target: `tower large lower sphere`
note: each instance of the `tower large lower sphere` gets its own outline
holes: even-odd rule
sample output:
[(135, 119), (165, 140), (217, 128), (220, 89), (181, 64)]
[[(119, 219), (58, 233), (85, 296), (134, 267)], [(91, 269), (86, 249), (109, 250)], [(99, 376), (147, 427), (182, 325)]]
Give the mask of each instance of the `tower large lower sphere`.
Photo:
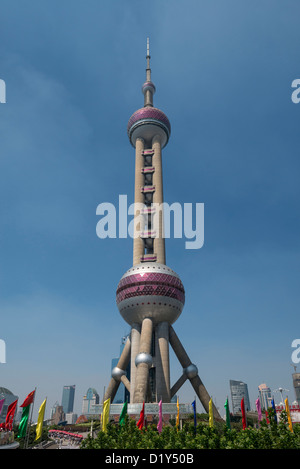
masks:
[(136, 265), (128, 270), (121, 279), (117, 288), (116, 300), (120, 313), (125, 321), (129, 324), (141, 323), (146, 318), (150, 318), (155, 325), (161, 322), (166, 322), (172, 325), (180, 315), (184, 305), (185, 299), (185, 294), (183, 285), (178, 275), (171, 269), (163, 264), (151, 262), (144, 262)]
[[(199, 376), (197, 367), (191, 361), (174, 330), (173, 325), (182, 312), (185, 301), (185, 290), (178, 274), (166, 265), (165, 244), (163, 233), (163, 212), (160, 208), (163, 202), (162, 150), (168, 143), (171, 131), (170, 123), (164, 112), (152, 106), (155, 87), (151, 80), (149, 44), (147, 44), (147, 58), (146, 81), (141, 89), (144, 95), (144, 107), (133, 113), (128, 122), (127, 131), (130, 142), (135, 149), (135, 215), (133, 250), (133, 266), (124, 273), (117, 287), (116, 300), (121, 316), (131, 326), (131, 331), (117, 365), (112, 371), (111, 379), (103, 400), (110, 398), (112, 402), (121, 381), (130, 393), (130, 403), (159, 402), (169, 403), (185, 381), (189, 379), (204, 408), (208, 413), (210, 397)], [(170, 380), (169, 345), (172, 347), (182, 367), (182, 375), (171, 387)], [(218, 411), (213, 404), (214, 417), (220, 418)], [(130, 361), (130, 378), (125, 372)]]

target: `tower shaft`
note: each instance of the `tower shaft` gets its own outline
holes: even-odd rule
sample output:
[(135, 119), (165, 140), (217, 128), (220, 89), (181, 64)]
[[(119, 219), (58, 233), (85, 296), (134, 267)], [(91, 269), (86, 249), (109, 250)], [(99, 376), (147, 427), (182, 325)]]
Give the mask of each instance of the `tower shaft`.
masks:
[(161, 139), (159, 135), (154, 135), (149, 149), (149, 143), (145, 149), (145, 141), (141, 138), (137, 138), (136, 142), (135, 159), (135, 205), (134, 216), (135, 222), (134, 226), (133, 259), (133, 265), (148, 261), (157, 262), (162, 264), (166, 264), (165, 247), (165, 242), (163, 230), (163, 188), (162, 165)]
[[(137, 221), (134, 225), (133, 253), (133, 265), (139, 264), (141, 261), (144, 254), (144, 242), (140, 234), (143, 227), (143, 217), (141, 211), (144, 205), (144, 196), (142, 190), (144, 183), (144, 176), (142, 170), (144, 166), (144, 159), (143, 155), (144, 147), (144, 141), (141, 137), (136, 140), (135, 161), (135, 198), (134, 202), (135, 206), (134, 215), (134, 219)], [(141, 221), (137, 222), (138, 217)]]

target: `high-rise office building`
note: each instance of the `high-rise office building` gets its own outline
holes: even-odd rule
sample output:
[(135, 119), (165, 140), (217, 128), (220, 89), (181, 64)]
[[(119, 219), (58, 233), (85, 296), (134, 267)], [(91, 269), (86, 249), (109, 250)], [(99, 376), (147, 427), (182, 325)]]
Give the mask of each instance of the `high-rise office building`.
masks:
[(83, 398), (82, 409), (82, 413), (83, 415), (87, 415), (91, 413), (92, 407), (93, 405), (98, 404), (99, 404), (99, 395), (95, 389), (91, 388), (90, 387), (87, 391), (86, 396), (85, 394)]
[[(117, 306), (122, 317), (132, 328), (117, 365), (113, 368), (110, 382), (105, 393), (104, 400), (109, 398), (113, 401), (121, 381), (130, 393), (130, 403), (160, 402), (168, 403), (188, 379), (205, 410), (209, 411), (210, 396), (199, 376), (197, 366), (192, 363), (173, 326), (183, 310), (185, 299), (185, 289), (178, 274), (166, 265), (165, 240), (163, 226), (163, 190), (162, 151), (168, 143), (171, 131), (170, 123), (165, 113), (153, 105), (153, 97), (156, 89), (151, 79), (149, 41), (147, 41), (146, 70), (146, 80), (141, 88), (144, 98), (144, 106), (133, 113), (128, 121), (127, 130), (129, 141), (135, 151), (134, 218), (140, 222), (134, 224), (133, 257), (133, 265), (122, 277), (118, 285), (116, 294)], [(171, 386), (170, 375), (169, 344), (171, 345), (182, 368), (182, 376)], [(213, 403), (213, 411), (215, 418), (221, 418), (217, 409)], [(126, 377), (126, 368), (130, 362), (130, 377)]]
[(231, 394), (232, 404), (233, 413), (241, 412), (241, 401), (243, 397), (244, 399), (244, 406), (246, 411), (250, 411), (250, 403), (247, 384), (241, 381), (230, 380), (230, 390)]
[(267, 410), (270, 406), (271, 408), (271, 399), (272, 401), (271, 389), (264, 383), (258, 386), (259, 396), (261, 406), (262, 410)]
[(4, 399), (4, 403), (2, 407), (2, 410), (0, 414), (0, 423), (6, 422), (5, 421), (7, 412), (9, 405), (13, 403), (16, 400), (18, 400), (18, 396), (14, 395), (11, 391), (6, 388), (2, 387), (0, 387), (0, 400)]
[(75, 385), (68, 385), (63, 387), (62, 399), (62, 403), (61, 404), (63, 408), (64, 414), (68, 413), (73, 412), (74, 403), (75, 391)]
[(300, 373), (296, 373), (296, 372), (292, 374), (293, 380), (293, 385), (295, 392), (295, 397), (298, 404), (300, 405)]
[[(123, 383), (120, 383), (120, 384), (114, 398), (113, 402), (114, 404), (123, 403), (127, 401), (129, 402), (130, 400), (130, 394), (129, 390), (125, 387)], [(120, 357), (123, 351), (125, 345), (128, 338), (128, 336), (124, 336), (121, 341), (120, 350), (120, 354), (118, 358), (113, 358), (112, 361), (112, 371), (117, 365)], [(125, 371), (126, 371), (126, 376), (130, 376), (130, 363), (128, 363), (128, 365)]]

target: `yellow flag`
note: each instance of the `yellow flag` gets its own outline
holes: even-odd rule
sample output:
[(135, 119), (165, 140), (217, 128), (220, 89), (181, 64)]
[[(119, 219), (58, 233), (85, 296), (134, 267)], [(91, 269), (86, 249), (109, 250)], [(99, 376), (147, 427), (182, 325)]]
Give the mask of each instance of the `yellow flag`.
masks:
[(179, 399), (177, 396), (177, 410), (176, 425), (178, 431), (179, 425)]
[(108, 398), (103, 404), (103, 410), (101, 418), (102, 426), (102, 431), (106, 432), (107, 430), (107, 425), (109, 421), (110, 405), (110, 398)]
[(212, 427), (213, 427), (213, 413), (212, 398), (211, 398), (209, 402), (209, 426)]
[(288, 419), (289, 427), (291, 432), (293, 432), (292, 422), (291, 419), (289, 406), (288, 399), (287, 397), (285, 400), (285, 406)]
[(36, 429), (36, 436), (35, 440), (38, 440), (42, 435), (42, 431), (44, 416), (45, 412), (46, 402), (47, 399), (45, 399), (41, 405), (39, 409), (38, 418)]

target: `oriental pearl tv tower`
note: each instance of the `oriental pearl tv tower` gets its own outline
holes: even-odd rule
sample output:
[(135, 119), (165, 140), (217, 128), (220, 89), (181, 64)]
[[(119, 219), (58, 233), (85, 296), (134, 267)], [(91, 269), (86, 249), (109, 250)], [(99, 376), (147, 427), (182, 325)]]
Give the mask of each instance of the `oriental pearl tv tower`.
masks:
[[(139, 215), (146, 219), (146, 229), (135, 232), (133, 243), (133, 265), (122, 277), (116, 290), (116, 302), (121, 315), (130, 326), (131, 330), (116, 367), (112, 369), (112, 376), (104, 396), (104, 401), (110, 398), (112, 402), (121, 381), (130, 393), (130, 404), (157, 402), (169, 403), (187, 379), (189, 379), (206, 412), (208, 412), (210, 397), (199, 376), (197, 367), (191, 361), (173, 328), (173, 325), (182, 312), (185, 301), (185, 290), (178, 274), (166, 265), (165, 244), (161, 211), (157, 230), (152, 226), (153, 214), (157, 206), (163, 204), (162, 150), (168, 143), (171, 131), (170, 123), (165, 113), (153, 106), (153, 96), (156, 90), (151, 78), (149, 43), (147, 38), (147, 56), (146, 80), (142, 87), (144, 98), (144, 106), (133, 113), (128, 122), (127, 131), (130, 143), (135, 149), (135, 216)], [(169, 343), (173, 349), (182, 367), (182, 376), (171, 387), (170, 379)], [(216, 418), (221, 417), (213, 403), (213, 413)], [(130, 377), (126, 377), (126, 369), (130, 362)]]

